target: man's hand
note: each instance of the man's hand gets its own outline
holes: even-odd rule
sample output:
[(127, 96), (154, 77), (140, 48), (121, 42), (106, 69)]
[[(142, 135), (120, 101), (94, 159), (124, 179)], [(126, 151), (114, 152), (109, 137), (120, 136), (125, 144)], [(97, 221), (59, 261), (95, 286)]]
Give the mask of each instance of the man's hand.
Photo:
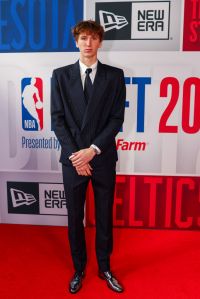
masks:
[(89, 176), (93, 175), (91, 173), (92, 168), (88, 162), (87, 164), (86, 164), (83, 166), (79, 167), (75, 167), (78, 174), (79, 175), (85, 176)]
[(89, 147), (91, 148), (82, 149), (74, 153), (72, 153), (72, 155), (70, 159), (74, 167), (77, 168), (77, 167), (80, 168), (85, 166), (85, 164), (86, 164), (92, 160), (96, 154), (93, 148)]

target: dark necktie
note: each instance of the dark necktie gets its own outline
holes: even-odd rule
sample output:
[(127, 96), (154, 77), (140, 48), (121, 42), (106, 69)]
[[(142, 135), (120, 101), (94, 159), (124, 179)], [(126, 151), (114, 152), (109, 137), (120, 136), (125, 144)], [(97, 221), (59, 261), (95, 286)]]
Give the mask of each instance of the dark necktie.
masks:
[(92, 71), (92, 69), (91, 68), (87, 68), (85, 72), (86, 74), (84, 85), (84, 92), (86, 104), (88, 104), (89, 101), (92, 93), (92, 83), (91, 79), (89, 75)]

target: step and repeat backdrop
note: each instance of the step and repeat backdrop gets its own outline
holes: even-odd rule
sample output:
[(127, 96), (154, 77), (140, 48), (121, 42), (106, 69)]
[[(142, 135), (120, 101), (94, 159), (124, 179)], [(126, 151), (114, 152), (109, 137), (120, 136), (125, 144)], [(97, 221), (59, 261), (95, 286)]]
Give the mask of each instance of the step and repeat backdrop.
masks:
[[(0, 131), (0, 223), (13, 223), (59, 225), (67, 225), (66, 196), (63, 189), (61, 167), (59, 163), (60, 145), (51, 128), (50, 113), (50, 91), (52, 71), (58, 67), (76, 62), (80, 57), (71, 34), (71, 28), (81, 19), (94, 19), (105, 28), (105, 39), (99, 54), (99, 61), (124, 69), (127, 91), (124, 123), (116, 139), (116, 145), (118, 152), (117, 175), (114, 210), (114, 225), (124, 227), (175, 229), (200, 229), (200, 53), (200, 0), (153, 1), (79, 0), (0, 0), (0, 104), (1, 108)], [(89, 185), (87, 196), (85, 225), (94, 225), (94, 205), (92, 189)]]

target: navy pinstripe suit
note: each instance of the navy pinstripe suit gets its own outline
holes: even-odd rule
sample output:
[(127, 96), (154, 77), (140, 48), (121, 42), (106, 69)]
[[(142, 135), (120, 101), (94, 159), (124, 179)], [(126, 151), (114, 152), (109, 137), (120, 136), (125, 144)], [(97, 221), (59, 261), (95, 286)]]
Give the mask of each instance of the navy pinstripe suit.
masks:
[[(122, 125), (124, 119), (125, 97), (125, 86), (123, 70), (98, 62), (97, 71), (93, 85), (93, 94), (87, 106), (84, 98), (84, 94), (80, 74), (79, 63), (78, 61), (74, 64), (59, 68), (53, 71), (51, 93), (51, 107), (52, 127), (61, 145), (61, 153), (60, 162), (62, 163), (63, 175), (63, 179), (67, 202), (68, 212), (68, 223), (69, 239), (74, 266), (76, 271), (83, 271), (86, 264), (86, 248), (83, 223), (84, 211), (85, 194), (89, 179), (91, 179), (94, 191), (95, 199), (96, 231), (96, 252), (99, 267), (101, 271), (106, 271), (110, 269), (110, 255), (112, 251), (112, 209), (114, 196), (115, 176), (115, 169), (117, 158), (117, 154), (115, 142), (115, 137)], [(90, 163), (93, 169), (91, 177), (79, 176), (68, 158), (72, 153), (84, 148), (88, 148), (92, 143), (100, 148), (102, 152), (100, 155), (96, 155)]]

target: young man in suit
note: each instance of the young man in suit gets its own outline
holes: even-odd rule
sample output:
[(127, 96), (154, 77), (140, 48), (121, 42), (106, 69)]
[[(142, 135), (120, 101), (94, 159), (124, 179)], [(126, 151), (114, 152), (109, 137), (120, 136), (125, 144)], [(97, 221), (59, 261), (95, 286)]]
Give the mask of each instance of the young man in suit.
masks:
[(124, 75), (121, 69), (100, 63), (97, 59), (97, 53), (102, 43), (104, 32), (102, 26), (93, 21), (80, 21), (74, 28), (72, 32), (80, 52), (80, 58), (76, 63), (53, 70), (51, 94), (51, 108), (52, 126), (61, 145), (61, 154), (60, 161), (62, 165), (63, 178), (68, 210), (68, 235), (75, 272), (69, 284), (69, 292), (76, 293), (81, 287), (85, 272), (87, 257), (83, 222), (84, 216), (84, 207), (86, 190), (89, 180), (91, 180), (94, 192), (95, 200), (96, 236), (96, 253), (100, 278), (104, 279), (113, 291), (122, 292), (123, 288), (113, 275), (110, 268), (110, 257), (113, 245), (112, 220), (115, 181), (117, 156), (115, 138), (121, 127), (124, 119), (125, 97), (125, 88)]

